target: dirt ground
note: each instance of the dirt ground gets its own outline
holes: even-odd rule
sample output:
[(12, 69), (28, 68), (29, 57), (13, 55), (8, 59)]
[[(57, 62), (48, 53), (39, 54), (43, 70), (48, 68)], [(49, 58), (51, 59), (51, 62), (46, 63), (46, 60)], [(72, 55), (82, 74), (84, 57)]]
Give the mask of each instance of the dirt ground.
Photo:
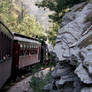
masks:
[[(16, 83), (12, 86), (11, 86), (9, 90), (6, 91), (9, 92), (31, 92), (31, 89), (29, 83), (31, 79), (32, 76), (30, 76), (26, 78), (20, 82)], [(50, 71), (50, 68), (46, 68), (46, 69), (40, 71), (35, 74), (35, 76), (41, 77), (42, 72), (44, 76)], [(53, 70), (53, 69), (52, 68), (52, 70)]]

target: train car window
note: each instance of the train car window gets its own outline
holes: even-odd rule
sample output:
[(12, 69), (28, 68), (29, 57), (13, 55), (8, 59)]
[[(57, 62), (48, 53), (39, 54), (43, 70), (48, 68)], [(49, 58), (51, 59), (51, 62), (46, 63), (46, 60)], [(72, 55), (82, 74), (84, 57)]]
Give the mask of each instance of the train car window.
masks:
[(26, 53), (24, 54), (29, 55), (29, 50), (26, 50)]
[(24, 45), (20, 44), (20, 48), (23, 48), (23, 46)]
[(33, 49), (31, 49), (30, 54), (33, 54)]
[(31, 44), (29, 48), (30, 50), (31, 48)]
[(30, 54), (30, 51), (26, 49), (26, 50), (21, 49), (20, 52), (20, 56), (25, 56)]
[(36, 44), (36, 49), (38, 47)]
[(18, 42), (20, 45), (19, 56), (24, 56), (24, 47), (23, 43), (19, 42)]
[(27, 49), (29, 49), (29, 45), (27, 45)]
[(37, 49), (31, 49), (30, 54), (37, 54)]
[(24, 53), (22, 49), (20, 49), (20, 51), (19, 55), (22, 56), (24, 55)]
[(34, 48), (34, 45), (32, 43), (32, 48)]
[(34, 47), (35, 48), (36, 48), (35, 44)]

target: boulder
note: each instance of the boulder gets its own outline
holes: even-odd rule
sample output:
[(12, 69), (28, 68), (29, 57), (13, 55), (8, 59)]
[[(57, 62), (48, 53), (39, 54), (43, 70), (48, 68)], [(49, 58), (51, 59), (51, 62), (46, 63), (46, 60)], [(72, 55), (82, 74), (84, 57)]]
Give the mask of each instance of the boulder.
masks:
[(75, 72), (83, 83), (88, 84), (92, 84), (92, 79), (89, 75), (89, 74), (85, 68), (84, 68), (82, 64), (80, 64), (75, 71)]
[(50, 83), (46, 85), (43, 90), (46, 91), (50, 91), (52, 88), (52, 84)]
[(79, 4), (78, 4), (71, 8), (70, 11), (71, 12), (66, 13), (62, 19), (62, 25), (64, 26), (72, 21), (78, 17), (80, 12), (83, 8), (85, 6), (86, 2), (84, 2)]
[[(70, 12), (65, 14), (62, 20), (63, 27), (60, 30), (59, 28), (58, 35), (56, 40), (56, 44), (53, 50), (53, 52), (55, 52), (58, 59), (56, 59), (57, 63), (55, 69), (52, 73), (52, 76), (54, 81), (52, 84), (52, 89), (49, 91), (54, 92), (54, 91), (57, 92), (92, 92), (92, 19), (91, 21), (92, 15), (92, 3), (88, 3), (84, 2), (83, 3), (76, 5), (69, 10), (71, 10)], [(91, 87), (88, 87), (89, 86)]]
[(81, 92), (92, 92), (92, 87), (85, 87), (83, 88), (82, 88)]

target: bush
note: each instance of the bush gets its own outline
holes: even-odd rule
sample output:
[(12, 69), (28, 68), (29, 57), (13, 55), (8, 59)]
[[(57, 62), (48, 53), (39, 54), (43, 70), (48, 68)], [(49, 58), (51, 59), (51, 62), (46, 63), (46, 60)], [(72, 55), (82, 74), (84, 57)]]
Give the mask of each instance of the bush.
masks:
[(55, 65), (56, 67), (56, 63), (53, 58), (55, 57), (51, 55), (49, 57), (50, 61), (46, 64), (47, 63), (43, 64), (37, 64), (32, 67), (32, 75), (33, 75), (37, 72), (41, 70), (49, 67), (50, 68), (54, 67)]
[(92, 13), (91, 15), (92, 10), (87, 16), (85, 20), (85, 22), (91, 22), (92, 24)]
[(38, 77), (33, 76), (31, 80), (30, 85), (32, 89), (32, 92), (42, 92), (43, 84), (44, 86), (43, 80), (42, 80)]
[(32, 69), (32, 74), (34, 74), (40, 70), (42, 66), (41, 64), (37, 64), (33, 66)]
[(87, 0), (91, 3), (92, 3), (92, 0)]
[(31, 80), (30, 85), (32, 89), (32, 92), (43, 92), (43, 89), (46, 84), (52, 81), (51, 72), (48, 72), (48, 73), (43, 80), (43, 76), (42, 74), (41, 78), (33, 76), (32, 76)]

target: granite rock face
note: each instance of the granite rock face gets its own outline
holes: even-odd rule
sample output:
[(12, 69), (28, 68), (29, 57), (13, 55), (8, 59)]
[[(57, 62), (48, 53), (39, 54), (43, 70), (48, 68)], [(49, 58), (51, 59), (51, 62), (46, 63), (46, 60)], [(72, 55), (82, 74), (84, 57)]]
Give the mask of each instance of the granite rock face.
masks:
[(56, 40), (56, 44), (53, 51), (56, 53), (57, 58), (59, 58), (59, 59), (56, 66), (54, 71), (52, 73), (53, 80), (52, 85), (52, 89), (51, 87), (50, 92), (92, 92), (92, 57), (92, 3), (88, 3), (84, 2), (83, 3), (76, 5), (73, 7), (72, 7), (70, 12), (65, 14), (65, 15), (62, 20), (62, 23), (63, 27), (58, 31), (58, 35)]

